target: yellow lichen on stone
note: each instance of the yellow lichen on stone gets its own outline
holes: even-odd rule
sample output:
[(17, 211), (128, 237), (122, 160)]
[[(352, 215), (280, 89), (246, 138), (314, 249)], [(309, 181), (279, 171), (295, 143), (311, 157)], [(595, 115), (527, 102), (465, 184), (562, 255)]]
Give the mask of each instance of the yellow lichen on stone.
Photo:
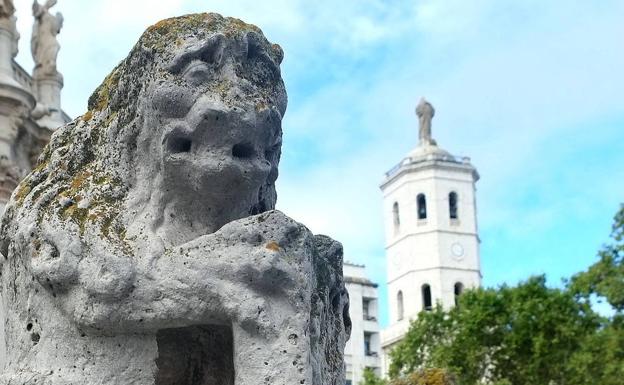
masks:
[(149, 27), (142, 38), (144, 45), (157, 51), (161, 52), (166, 51), (168, 46), (173, 42), (177, 45), (181, 42), (180, 35), (185, 34), (194, 34), (201, 29), (212, 31), (220, 30), (225, 35), (229, 37), (247, 31), (252, 31), (261, 34), (261, 30), (255, 25), (246, 23), (239, 19), (229, 17), (225, 18), (220, 15), (213, 13), (200, 13), (177, 17), (163, 20)]
[(100, 86), (98, 87), (90, 98), (89, 103), (89, 107), (90, 111), (94, 111), (98, 112), (103, 110), (109, 105), (111, 93), (113, 88), (117, 86), (121, 75), (119, 69), (120, 68), (115, 68), (104, 80)]
[(82, 188), (88, 178), (92, 176), (92, 172), (88, 170), (86, 170), (77, 174), (72, 180), (70, 184), (70, 187), (73, 192), (76, 193)]
[(31, 187), (28, 183), (28, 179), (25, 179), (19, 184), (15, 194), (15, 199), (19, 205), (21, 205), (26, 197), (30, 192), (31, 191)]

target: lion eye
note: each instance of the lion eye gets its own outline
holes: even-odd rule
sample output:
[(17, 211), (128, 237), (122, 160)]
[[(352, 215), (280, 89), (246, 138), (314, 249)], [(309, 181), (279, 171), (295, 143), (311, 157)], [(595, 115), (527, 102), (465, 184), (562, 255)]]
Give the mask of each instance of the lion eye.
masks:
[(198, 85), (204, 82), (209, 79), (213, 71), (212, 66), (205, 62), (201, 60), (194, 60), (190, 62), (182, 72), (182, 77), (192, 85)]

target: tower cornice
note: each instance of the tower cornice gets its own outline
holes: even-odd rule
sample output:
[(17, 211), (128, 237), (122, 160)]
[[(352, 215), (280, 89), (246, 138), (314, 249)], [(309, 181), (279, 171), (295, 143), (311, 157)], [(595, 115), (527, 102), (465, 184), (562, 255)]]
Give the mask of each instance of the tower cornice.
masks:
[(439, 169), (444, 170), (466, 172), (472, 174), (473, 180), (478, 181), (480, 177), (475, 167), (470, 162), (470, 157), (457, 157), (449, 154), (445, 155), (429, 154), (429, 155), (414, 157), (408, 156), (384, 174), (384, 178), (380, 186), (382, 190), (399, 178), (404, 175), (415, 172), (419, 172), (428, 169)]

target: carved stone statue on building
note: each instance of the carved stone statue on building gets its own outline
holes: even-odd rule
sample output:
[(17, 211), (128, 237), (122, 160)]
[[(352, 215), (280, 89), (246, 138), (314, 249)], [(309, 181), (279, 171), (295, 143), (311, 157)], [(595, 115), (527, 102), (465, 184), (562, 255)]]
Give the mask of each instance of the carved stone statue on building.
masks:
[(18, 42), (20, 35), (17, 30), (16, 25), (15, 8), (12, 0), (0, 0), (0, 25), (4, 29), (8, 31), (13, 35), (11, 38), (12, 43), (11, 50), (11, 57), (15, 57), (18, 52)]
[(416, 108), (416, 113), (419, 119), (419, 140), (421, 144), (426, 145), (435, 145), (435, 142), (432, 137), (431, 125), (432, 119), (435, 114), (435, 110), (431, 104), (422, 97), (419, 103)]
[(63, 25), (63, 17), (61, 13), (51, 14), (49, 9), (57, 4), (57, 0), (47, 0), (44, 5), (39, 4), (37, 0), (34, 0), (32, 9), (34, 18), (33, 30), (31, 40), (31, 50), (35, 66), (33, 72), (34, 84), (37, 100), (37, 105), (33, 112), (33, 117), (38, 120), (38, 124), (51, 130), (56, 128), (64, 123), (61, 111), (61, 90), (63, 86), (63, 78), (57, 69), (56, 62), (60, 47), (57, 37)]
[(38, 165), (21, 183), (8, 205), (0, 227), (1, 279), (6, 313), (8, 360), (0, 384), (70, 384), (242, 385), (271, 384), (342, 385), (344, 381), (343, 349), (350, 330), (347, 295), (342, 278), (342, 246), (328, 237), (312, 235), (307, 228), (274, 209), (282, 133), (281, 122), (288, 102), (279, 67), (284, 53), (279, 46), (268, 42), (258, 27), (214, 14), (197, 14), (162, 21), (146, 30), (128, 56), (91, 96), (87, 113), (55, 132)]
[(15, 26), (15, 8), (12, 0), (0, 0), (0, 23), (5, 23), (9, 22), (14, 29)]
[(13, 16), (14, 12), (15, 12), (15, 8), (13, 4), (13, 0), (0, 0), (0, 18), (5, 18)]
[(57, 72), (56, 65), (57, 57), (60, 47), (57, 38), (63, 24), (63, 17), (61, 13), (57, 13), (53, 16), (49, 11), (57, 2), (57, 0), (47, 0), (44, 5), (39, 4), (37, 0), (34, 0), (33, 7), (33, 14), (35, 21), (33, 28), (31, 40), (31, 48), (33, 59), (35, 63), (35, 74), (39, 73), (47, 75), (55, 75)]

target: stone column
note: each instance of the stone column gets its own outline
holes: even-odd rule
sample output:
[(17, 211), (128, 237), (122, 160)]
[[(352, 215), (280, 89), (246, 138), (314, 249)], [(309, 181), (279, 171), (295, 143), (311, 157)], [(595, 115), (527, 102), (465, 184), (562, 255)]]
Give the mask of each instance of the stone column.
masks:
[[(0, 18), (0, 84), (8, 84), (17, 83), (13, 80), (12, 69), (12, 51), (13, 29), (11, 27), (9, 18)], [(4, 321), (0, 325), (0, 373), (3, 369), (5, 360), (6, 352), (4, 325)], [(0, 213), (4, 211), (4, 207), (8, 199), (5, 192), (4, 173), (0, 169)], [(2, 298), (0, 298), (0, 315), (4, 320), (2, 305)], [(3, 145), (0, 149), (0, 154), (5, 154), (7, 150)], [(0, 129), (5, 127), (6, 121), (0, 121)], [(11, 188), (7, 186), (5, 188)]]
[(13, 65), (13, 59), (15, 51), (15, 42), (17, 33), (15, 29), (15, 16), (0, 17), (0, 213), (4, 211), (4, 207), (12, 191), (19, 181), (19, 171), (16, 167), (15, 160), (15, 142), (18, 136), (19, 129), (23, 122), (35, 105), (35, 100), (32, 94), (27, 90), (14, 78)]
[(8, 17), (0, 18), (0, 83), (20, 87), (19, 83), (13, 78), (13, 64), (12, 66), (13, 58), (14, 44), (16, 32), (15, 29), (15, 18), (12, 16)]
[(0, 107), (0, 213), (4, 212), (4, 205), (9, 199), (14, 189), (16, 188), (20, 178), (20, 173), (15, 164), (13, 148), (17, 138), (18, 126), (22, 120), (9, 115), (12, 111), (7, 111), (6, 105)]

